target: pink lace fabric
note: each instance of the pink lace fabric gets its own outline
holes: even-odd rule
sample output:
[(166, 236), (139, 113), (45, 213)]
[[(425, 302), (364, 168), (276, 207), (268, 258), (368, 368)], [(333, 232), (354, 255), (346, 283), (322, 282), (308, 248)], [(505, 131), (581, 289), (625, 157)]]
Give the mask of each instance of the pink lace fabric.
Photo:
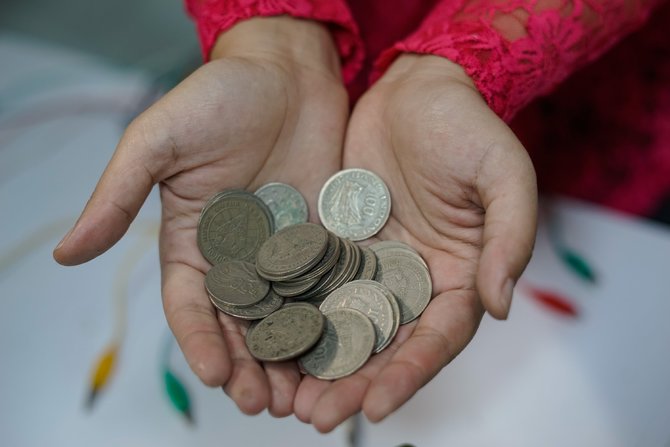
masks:
[(239, 21), (255, 17), (262, 17), (284, 15), (319, 21), (328, 24), (337, 45), (342, 61), (342, 72), (344, 81), (349, 82), (356, 76), (362, 64), (364, 56), (363, 49), (357, 27), (346, 4), (343, 0), (185, 0), (186, 9), (196, 22), (204, 59), (209, 61), (209, 55), (219, 34), (230, 28)]
[(492, 109), (508, 122), (519, 109), (536, 97), (547, 93), (578, 68), (597, 58), (619, 40), (644, 22), (655, 4), (650, 2), (615, 0), (459, 0), (440, 2), (425, 19), (417, 31), (382, 54), (377, 62), (374, 77), (379, 76), (400, 52), (441, 55), (461, 65), (472, 79)]

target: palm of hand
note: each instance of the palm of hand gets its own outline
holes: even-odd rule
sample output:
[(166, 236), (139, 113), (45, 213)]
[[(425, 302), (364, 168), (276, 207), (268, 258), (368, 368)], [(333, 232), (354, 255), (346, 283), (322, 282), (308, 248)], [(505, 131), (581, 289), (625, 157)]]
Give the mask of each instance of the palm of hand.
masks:
[(105, 251), (122, 236), (154, 184), (159, 182), (162, 205), (160, 244), (163, 301), (166, 317), (188, 362), (197, 375), (209, 386), (223, 386), (244, 412), (255, 413), (269, 406), (274, 415), (285, 415), (291, 412), (294, 392), (300, 377), (295, 365), (287, 364), (262, 366), (250, 356), (244, 342), (245, 324), (214, 310), (203, 287), (204, 275), (210, 267), (200, 253), (195, 242), (199, 215), (204, 203), (217, 192), (231, 188), (242, 188), (252, 191), (267, 182), (278, 181), (292, 184), (305, 195), (312, 211), (321, 185), (340, 168), (342, 142), (348, 111), (346, 92), (340, 81), (318, 71), (302, 70), (298, 81), (296, 73), (266, 60), (231, 58), (216, 60), (200, 68), (134, 121), (127, 129), (93, 196), (66, 243), (55, 251), (56, 258), (65, 265), (83, 262)]
[[(493, 265), (502, 252), (495, 247), (484, 262), (480, 262), (486, 239), (493, 238), (486, 215), (487, 210), (497, 213), (492, 186), (498, 183), (499, 168), (508, 164), (513, 171), (505, 173), (532, 177), (532, 168), (523, 149), (511, 132), (488, 108), (476, 91), (465, 85), (440, 81), (405, 84), (379, 83), (360, 100), (350, 120), (343, 156), (343, 167), (363, 167), (380, 175), (388, 185), (393, 203), (389, 220), (376, 238), (406, 242), (419, 251), (427, 262), (432, 276), (434, 297), (420, 319), (402, 327), (391, 346), (371, 359), (366, 366), (353, 375), (332, 383), (305, 378), (296, 396), (296, 415), (323, 431), (328, 431), (362, 408), (370, 420), (380, 420), (401, 405), (463, 349), (475, 333), (484, 310), (483, 299), (489, 312), (503, 316), (499, 301), (500, 274)], [(534, 234), (533, 225), (526, 230)]]
[[(341, 85), (318, 76), (309, 83), (301, 82), (302, 92), (280, 71), (268, 74), (268, 65), (260, 66), (232, 67), (240, 72), (240, 85), (222, 87), (223, 97), (205, 97), (216, 111), (204, 113), (194, 133), (188, 130), (181, 133), (190, 165), (180, 166), (180, 173), (165, 180), (160, 187), (163, 209), (163, 225), (161, 235), (161, 257), (163, 268), (163, 293), (165, 310), (170, 324), (191, 366), (206, 384), (224, 385), (225, 390), (245, 413), (255, 413), (267, 407), (274, 415), (282, 416), (291, 413), (294, 391), (301, 377), (293, 362), (262, 366), (251, 357), (244, 342), (245, 323), (213, 310), (202, 287), (205, 273), (209, 267), (195, 247), (197, 220), (204, 201), (216, 192), (233, 187), (242, 187), (252, 191), (266, 182), (279, 181), (293, 185), (304, 194), (313, 211), (320, 186), (340, 167), (340, 147), (347, 114), (346, 95)], [(215, 78), (235, 82), (235, 75), (218, 73)], [(205, 83), (195, 78), (194, 85), (202, 89)]]

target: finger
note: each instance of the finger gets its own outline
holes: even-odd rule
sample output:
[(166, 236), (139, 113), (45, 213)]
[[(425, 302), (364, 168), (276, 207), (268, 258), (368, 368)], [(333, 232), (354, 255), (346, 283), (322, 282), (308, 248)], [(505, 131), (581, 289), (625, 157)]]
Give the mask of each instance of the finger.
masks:
[(89, 261), (107, 250), (122, 237), (135, 217), (158, 178), (159, 173), (166, 161), (159, 156), (158, 144), (150, 142), (143, 131), (138, 119), (127, 129), (80, 217), (73, 227), (54, 250), (53, 255), (56, 261), (64, 265), (74, 265)]
[(220, 313), (219, 317), (225, 336), (226, 342), (232, 361), (232, 371), (229, 379), (223, 387), (224, 392), (235, 401), (238, 407), (244, 414), (251, 415), (257, 414), (268, 408), (270, 401), (270, 389), (267, 376), (261, 364), (250, 354), (245, 341), (245, 334), (242, 330), (240, 322), (234, 318)]
[(295, 396), (300, 380), (300, 374), (294, 362), (288, 362), (272, 363), (268, 362), (264, 365), (271, 393), (270, 398), (269, 411), (272, 416), (277, 417), (285, 417), (293, 414), (293, 404)]
[(303, 377), (298, 388), (294, 403), (294, 412), (297, 418), (303, 422), (307, 423), (311, 423), (312, 411), (318, 399), (327, 388), (331, 386), (331, 382), (329, 381), (317, 379), (308, 375)]
[(372, 381), (364, 398), (362, 408), (365, 415), (371, 422), (378, 422), (390, 414), (412, 397), (418, 390), (430, 380), (464, 348), (474, 335), (483, 314), (483, 310), (477, 297), (472, 291), (452, 291), (443, 293), (435, 297), (424, 312), (410, 337), (400, 347), (388, 363)]
[(232, 368), (232, 363), (216, 313), (207, 296), (203, 286), (204, 276), (201, 272), (187, 265), (178, 263), (166, 263), (163, 268), (163, 284), (162, 289), (164, 311), (169, 325), (189, 365), (196, 375), (208, 386), (221, 386), (227, 382), (231, 374)]
[(311, 422), (318, 431), (326, 433), (331, 431), (347, 419), (361, 410), (363, 400), (369, 385), (373, 379), (390, 360), (399, 347), (411, 334), (412, 328), (408, 325), (401, 328), (393, 342), (382, 352), (373, 356), (362, 368), (352, 375), (335, 381), (328, 388), (324, 390), (318, 398), (312, 410)]
[(482, 167), (478, 189), (486, 213), (483, 237), (483, 247), (476, 279), (477, 289), (486, 310), (497, 319), (505, 319), (508, 315), (511, 303), (513, 287), (530, 260), (535, 240), (537, 220), (537, 189), (534, 171), (531, 162), (524, 149), (520, 149), (505, 157), (491, 157)]

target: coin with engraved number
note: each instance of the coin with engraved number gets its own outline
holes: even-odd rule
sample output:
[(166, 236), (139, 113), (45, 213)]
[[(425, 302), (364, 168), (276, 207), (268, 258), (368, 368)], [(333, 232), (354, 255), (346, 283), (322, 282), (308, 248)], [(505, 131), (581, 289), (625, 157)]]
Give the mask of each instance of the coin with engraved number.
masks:
[(197, 242), (202, 255), (212, 264), (216, 264), (226, 260), (239, 260), (251, 262), (255, 262), (257, 253), (261, 246), (273, 233), (273, 226), (271, 213), (267, 207), (258, 197), (243, 191), (236, 190), (229, 193), (225, 192), (218, 194), (215, 200), (208, 202), (200, 217), (197, 233)]
[(281, 307), (284, 302), (284, 298), (271, 291), (262, 300), (257, 303), (247, 307), (231, 306), (221, 302), (211, 295), (210, 296), (211, 302), (222, 312), (235, 317), (245, 320), (258, 320), (266, 317)]
[(317, 343), (323, 333), (325, 320), (323, 314), (313, 305), (301, 302), (287, 304), (248, 329), (246, 336), (246, 344), (252, 356), (261, 361), (282, 361), (297, 357), (304, 353)]
[(324, 313), (339, 308), (349, 308), (359, 310), (369, 318), (375, 327), (376, 341), (373, 351), (378, 352), (389, 344), (389, 339), (395, 336), (395, 322), (394, 310), (389, 300), (385, 295), (380, 284), (370, 280), (357, 280), (347, 283), (328, 295), (318, 308)]
[(376, 234), (385, 224), (390, 214), (391, 202), (389, 190), (381, 178), (372, 172), (362, 169), (355, 168), (341, 171), (331, 177), (322, 188), (318, 201), (318, 210), (320, 219), (325, 227), (339, 236), (355, 241), (364, 240)]
[(269, 291), (270, 283), (259, 276), (253, 264), (242, 261), (226, 261), (212, 267), (207, 273), (205, 277), (205, 286), (208, 292), (216, 301), (229, 306), (233, 306), (244, 307), (253, 305), (263, 300)]
[(299, 358), (299, 365), (303, 371), (320, 379), (329, 380), (335, 380), (352, 374), (365, 364), (372, 352), (375, 342), (375, 330), (371, 320), (358, 310), (347, 308), (337, 308), (324, 314), (326, 322), (323, 335), (316, 345), (306, 354)]
[(432, 284), (430, 274), (419, 256), (407, 250), (391, 248), (386, 250), (382, 250), (377, 253), (378, 259), (378, 268), (375, 280), (388, 288), (397, 299), (401, 314), (400, 323), (405, 324), (417, 318), (423, 311), (430, 301), (432, 294)]
[(308, 206), (302, 194), (296, 189), (286, 183), (273, 182), (260, 187), (255, 193), (269, 208), (273, 216), (276, 230), (279, 230), (289, 226), (307, 222), (308, 218)]

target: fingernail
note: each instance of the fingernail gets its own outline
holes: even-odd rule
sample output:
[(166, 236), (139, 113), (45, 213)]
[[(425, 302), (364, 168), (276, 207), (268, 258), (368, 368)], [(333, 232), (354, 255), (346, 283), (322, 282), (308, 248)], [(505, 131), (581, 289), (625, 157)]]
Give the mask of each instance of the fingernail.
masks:
[(504, 311), (504, 315), (505, 319), (509, 315), (515, 282), (512, 278), (508, 278), (504, 284), (501, 290), (500, 300), (502, 307)]
[(70, 236), (74, 229), (74, 225), (65, 235), (57, 245), (54, 249), (54, 251), (57, 251), (67, 240)]

